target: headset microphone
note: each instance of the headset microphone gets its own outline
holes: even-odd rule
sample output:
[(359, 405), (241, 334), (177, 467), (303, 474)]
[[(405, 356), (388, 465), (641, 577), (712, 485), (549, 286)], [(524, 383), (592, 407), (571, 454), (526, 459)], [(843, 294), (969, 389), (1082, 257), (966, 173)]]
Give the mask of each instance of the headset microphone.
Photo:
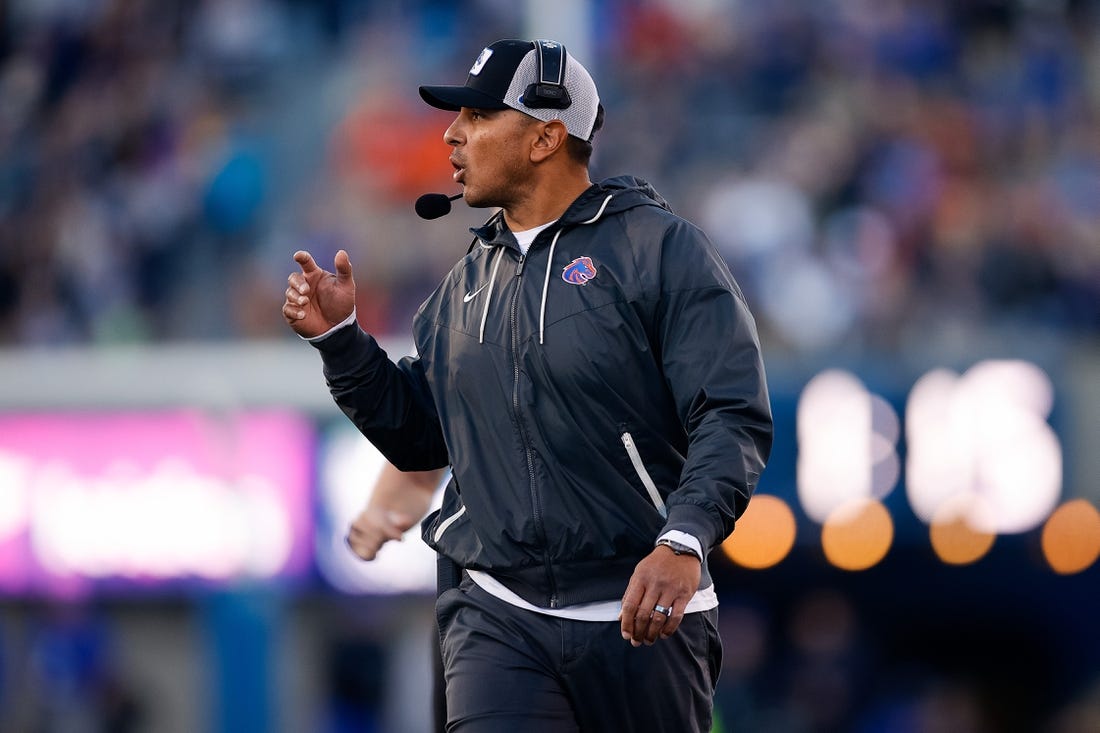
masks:
[(415, 210), (418, 216), (424, 219), (429, 220), (439, 218), (451, 212), (451, 201), (455, 200), (463, 196), (463, 192), (450, 196), (439, 193), (430, 193), (422, 195), (418, 198), (415, 204)]

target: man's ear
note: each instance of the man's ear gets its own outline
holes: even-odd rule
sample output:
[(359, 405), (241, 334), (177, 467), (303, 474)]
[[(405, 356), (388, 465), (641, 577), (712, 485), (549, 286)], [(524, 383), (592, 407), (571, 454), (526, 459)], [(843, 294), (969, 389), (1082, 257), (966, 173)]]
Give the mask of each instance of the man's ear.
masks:
[(550, 158), (560, 149), (564, 147), (568, 133), (564, 124), (561, 120), (554, 120), (547, 122), (539, 124), (538, 135), (531, 149), (531, 159), (535, 164)]

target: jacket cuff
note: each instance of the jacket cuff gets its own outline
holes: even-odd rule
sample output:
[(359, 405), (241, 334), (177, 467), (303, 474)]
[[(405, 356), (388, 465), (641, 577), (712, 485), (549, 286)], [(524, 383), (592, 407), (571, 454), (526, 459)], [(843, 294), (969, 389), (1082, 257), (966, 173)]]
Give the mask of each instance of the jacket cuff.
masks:
[(677, 530), (668, 530), (661, 534), (657, 539), (657, 543), (665, 539), (685, 545), (694, 550), (700, 559), (704, 558), (705, 553), (698, 538), (685, 532)]
[(356, 308), (353, 306), (351, 313), (345, 319), (322, 334), (311, 337), (300, 337), (309, 342), (314, 343), (324, 340), (338, 330), (346, 326), (357, 322), (357, 317)]
[(668, 520), (660, 532), (661, 536), (671, 531), (683, 532), (698, 539), (702, 547), (704, 555), (722, 539), (718, 535), (720, 531), (716, 526), (715, 520), (705, 508), (692, 504), (676, 504), (668, 507)]
[(338, 375), (347, 374), (354, 371), (373, 356), (373, 352), (382, 352), (374, 338), (361, 329), (356, 323), (353, 322), (330, 332), (323, 337), (308, 342), (320, 352), (326, 375)]

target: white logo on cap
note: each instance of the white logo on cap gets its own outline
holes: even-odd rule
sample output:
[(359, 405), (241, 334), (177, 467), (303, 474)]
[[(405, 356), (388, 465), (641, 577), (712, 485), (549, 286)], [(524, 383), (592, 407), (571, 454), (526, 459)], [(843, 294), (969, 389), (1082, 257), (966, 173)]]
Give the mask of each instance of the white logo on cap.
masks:
[(474, 63), (469, 72), (470, 75), (474, 76), (478, 75), (493, 53), (493, 50), (485, 47)]

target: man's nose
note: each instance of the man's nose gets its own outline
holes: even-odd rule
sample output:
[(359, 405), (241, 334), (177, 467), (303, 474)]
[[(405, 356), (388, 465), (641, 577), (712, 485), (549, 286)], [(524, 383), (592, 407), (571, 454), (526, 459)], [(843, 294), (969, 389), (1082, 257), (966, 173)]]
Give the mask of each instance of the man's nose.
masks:
[(443, 135), (443, 138), (446, 144), (452, 146), (457, 146), (461, 144), (461, 140), (459, 123), (459, 119), (457, 117), (446, 130)]

